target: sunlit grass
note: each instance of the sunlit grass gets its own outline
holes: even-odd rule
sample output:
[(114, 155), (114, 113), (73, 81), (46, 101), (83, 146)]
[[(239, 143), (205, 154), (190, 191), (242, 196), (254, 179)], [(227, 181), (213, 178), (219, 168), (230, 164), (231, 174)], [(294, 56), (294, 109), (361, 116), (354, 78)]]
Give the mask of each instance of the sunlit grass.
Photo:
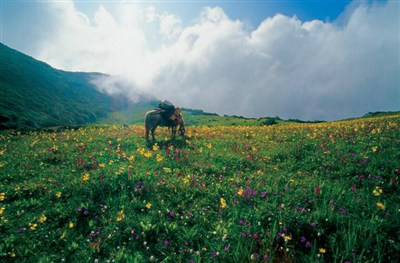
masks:
[(16, 261), (98, 261), (145, 262), (245, 262), (249, 261), (268, 262), (278, 261), (311, 262), (390, 262), (400, 257), (399, 229), (400, 225), (399, 179), (400, 173), (400, 115), (321, 124), (293, 124), (273, 126), (254, 126), (188, 127), (186, 140), (170, 141), (168, 129), (157, 129), (157, 141), (152, 144), (145, 143), (143, 126), (89, 126), (78, 129), (55, 132), (1, 133), (0, 138), (0, 218), (0, 259)]

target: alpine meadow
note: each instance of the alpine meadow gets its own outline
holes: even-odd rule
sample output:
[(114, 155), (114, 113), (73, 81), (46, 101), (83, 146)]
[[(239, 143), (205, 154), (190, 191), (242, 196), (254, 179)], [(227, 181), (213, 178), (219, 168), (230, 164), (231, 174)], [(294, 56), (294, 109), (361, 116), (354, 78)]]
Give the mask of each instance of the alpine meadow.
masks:
[(0, 0), (0, 262), (83, 263), (380, 263), (400, 263), (400, 0), (253, 0), (249, 1), (237, 0), (123, 0)]
[(0, 169), (2, 173), (1, 184), (1, 248), (3, 260), (47, 262), (108, 261), (127, 262), (392, 262), (399, 257), (400, 196), (399, 191), (400, 169), (400, 114), (389, 115), (336, 122), (312, 124), (282, 124), (271, 126), (190, 126), (185, 140), (170, 141), (168, 129), (158, 131), (159, 140), (149, 146), (143, 138), (144, 126), (93, 125), (77, 129), (53, 130), (25, 132), (10, 131), (1, 133)]

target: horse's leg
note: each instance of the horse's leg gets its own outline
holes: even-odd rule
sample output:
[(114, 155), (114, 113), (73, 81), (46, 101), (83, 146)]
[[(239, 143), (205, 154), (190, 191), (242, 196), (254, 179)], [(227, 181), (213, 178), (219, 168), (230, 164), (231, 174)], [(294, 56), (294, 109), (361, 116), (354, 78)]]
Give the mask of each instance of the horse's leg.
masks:
[(156, 127), (154, 127), (151, 129), (152, 139), (154, 142), (155, 140), (155, 133), (154, 135)]
[(177, 126), (172, 126), (172, 140), (175, 140), (176, 136)]
[(149, 141), (149, 131), (148, 127), (146, 127), (145, 132), (146, 141)]

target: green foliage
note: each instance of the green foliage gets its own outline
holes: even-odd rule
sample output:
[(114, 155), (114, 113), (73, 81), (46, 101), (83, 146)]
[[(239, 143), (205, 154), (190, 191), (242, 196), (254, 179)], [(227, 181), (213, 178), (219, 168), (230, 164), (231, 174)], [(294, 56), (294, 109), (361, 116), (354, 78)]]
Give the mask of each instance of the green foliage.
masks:
[(0, 133), (0, 261), (5, 262), (86, 262), (114, 260), (120, 262), (250, 262), (393, 262), (400, 257), (400, 237), (398, 231), (400, 224), (400, 166), (399, 139), (400, 114), (386, 117), (318, 124), (293, 124), (266, 126), (223, 126), (215, 127), (199, 126), (187, 128), (187, 138), (171, 141), (168, 129), (157, 129), (159, 141), (149, 144), (144, 141), (143, 126), (88, 126), (71, 129), (22, 132), (10, 131)]
[(111, 98), (103, 93), (98, 92), (90, 82), (92, 78), (100, 74), (90, 73), (68, 72), (57, 70), (42, 62), (38, 61), (15, 50), (11, 49), (0, 43), (0, 91), (2, 95), (0, 98), (0, 129), (15, 128), (34, 128), (94, 122), (97, 118), (108, 115), (107, 113), (116, 109), (111, 107)]

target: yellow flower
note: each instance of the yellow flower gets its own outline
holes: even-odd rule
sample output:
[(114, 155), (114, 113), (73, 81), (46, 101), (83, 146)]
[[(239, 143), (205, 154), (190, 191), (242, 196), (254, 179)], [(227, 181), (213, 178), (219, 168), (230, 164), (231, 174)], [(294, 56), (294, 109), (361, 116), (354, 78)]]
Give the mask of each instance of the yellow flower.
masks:
[(151, 209), (152, 205), (151, 203), (147, 203), (145, 207), (148, 209)]
[(134, 158), (134, 157), (132, 154), (131, 156), (126, 159), (130, 162), (133, 162)]
[(85, 183), (90, 179), (90, 175), (87, 173), (86, 173), (82, 175), (82, 182)]
[(61, 192), (57, 192), (56, 195), (58, 198), (61, 198), (62, 194)]
[(5, 209), (5, 207), (1, 207), (0, 210), (0, 215), (3, 214), (3, 213)]
[(226, 200), (224, 198), (220, 198), (220, 204), (222, 208), (226, 208), (227, 204), (226, 205)]
[(377, 187), (373, 190), (373, 194), (376, 196), (378, 196), (382, 194), (383, 192), (383, 191), (379, 186), (375, 186)]
[(159, 154), (157, 154), (156, 158), (157, 162), (161, 162), (163, 159), (163, 157)]
[(105, 163), (103, 163), (99, 164), (100, 169), (101, 168), (104, 168), (105, 167)]
[(152, 148), (153, 150), (154, 151), (160, 150), (159, 149), (159, 147), (156, 143), (155, 146), (154, 144)]
[(190, 179), (190, 176), (189, 175), (187, 176), (183, 179), (183, 181), (185, 184), (189, 183)]
[(379, 147), (375, 146), (373, 147), (372, 148), (372, 152), (375, 152), (379, 149), (377, 148)]
[(240, 188), (237, 194), (240, 196), (242, 196), (244, 191), (243, 188)]
[(285, 234), (284, 238), (285, 242), (292, 240), (292, 237), (290, 236), (286, 236)]
[(36, 223), (32, 224), (33, 223), (29, 223), (28, 225), (31, 231), (34, 231), (36, 229), (37, 225)]
[(322, 248), (320, 248), (319, 251), (321, 254), (325, 254), (326, 253), (326, 249)]
[(43, 213), (41, 216), (37, 221), (40, 223), (44, 223), (47, 219), (47, 218)]
[(171, 168), (164, 167), (163, 170), (165, 173), (170, 173), (172, 171)]
[(68, 226), (69, 228), (73, 228), (74, 227), (74, 223), (72, 222), (70, 222)]
[(385, 209), (385, 205), (380, 202), (376, 203), (376, 205), (379, 209), (384, 210)]
[(0, 193), (0, 201), (3, 201), (5, 198), (5, 193)]
[(118, 222), (122, 221), (123, 218), (125, 218), (125, 215), (123, 210), (121, 210), (118, 212), (118, 216), (116, 220)]

